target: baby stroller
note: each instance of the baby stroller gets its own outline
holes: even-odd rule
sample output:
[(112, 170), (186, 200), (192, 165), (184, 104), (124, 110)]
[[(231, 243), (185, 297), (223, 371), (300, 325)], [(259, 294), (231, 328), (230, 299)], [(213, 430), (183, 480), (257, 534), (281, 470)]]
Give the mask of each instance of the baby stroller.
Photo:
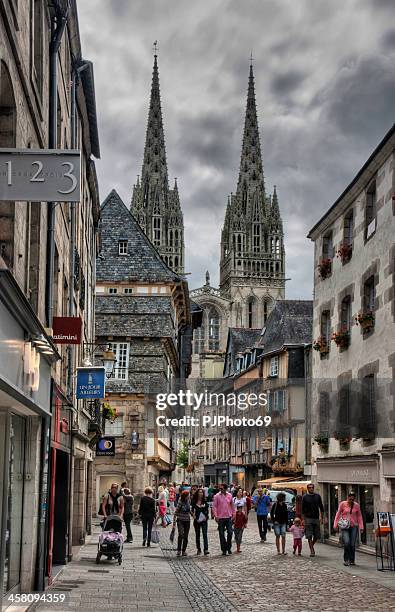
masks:
[(124, 538), (122, 534), (122, 519), (117, 515), (109, 515), (104, 521), (103, 526), (103, 530), (99, 537), (98, 548), (96, 559), (96, 563), (99, 564), (102, 555), (104, 555), (110, 560), (114, 558), (118, 560), (118, 564), (121, 565), (123, 549)]

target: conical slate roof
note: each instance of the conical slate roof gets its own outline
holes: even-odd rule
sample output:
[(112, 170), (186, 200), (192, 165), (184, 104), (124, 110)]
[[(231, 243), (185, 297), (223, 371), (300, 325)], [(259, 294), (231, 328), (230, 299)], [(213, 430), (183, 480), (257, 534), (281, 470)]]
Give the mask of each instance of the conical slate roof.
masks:
[[(116, 191), (112, 190), (103, 203), (101, 209), (101, 222), (102, 248), (96, 263), (96, 275), (97, 281), (111, 281), (118, 282), (122, 281), (160, 282), (180, 281), (180, 277), (169, 269), (141, 228)], [(119, 241), (127, 240), (127, 254), (119, 255)]]

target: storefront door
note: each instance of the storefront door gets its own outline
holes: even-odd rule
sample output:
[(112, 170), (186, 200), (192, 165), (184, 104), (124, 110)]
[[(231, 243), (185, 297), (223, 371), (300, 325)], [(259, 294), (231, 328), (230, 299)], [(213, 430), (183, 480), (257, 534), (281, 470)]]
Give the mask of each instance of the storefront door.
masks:
[(6, 472), (5, 477), (7, 484), (7, 500), (5, 508), (5, 535), (3, 581), (3, 592), (5, 593), (17, 586), (20, 581), (21, 551), (22, 537), (23, 505), (24, 471), (25, 420), (23, 417), (13, 414), (10, 415), (8, 456), (5, 463)]
[(364, 531), (360, 535), (361, 543), (373, 547), (375, 546), (374, 525), (374, 505), (373, 486), (358, 485), (359, 499), (364, 526)]
[(335, 536), (337, 535), (337, 530), (335, 530), (333, 526), (336, 513), (340, 502), (339, 495), (339, 486), (330, 484), (329, 487), (329, 531), (330, 535)]

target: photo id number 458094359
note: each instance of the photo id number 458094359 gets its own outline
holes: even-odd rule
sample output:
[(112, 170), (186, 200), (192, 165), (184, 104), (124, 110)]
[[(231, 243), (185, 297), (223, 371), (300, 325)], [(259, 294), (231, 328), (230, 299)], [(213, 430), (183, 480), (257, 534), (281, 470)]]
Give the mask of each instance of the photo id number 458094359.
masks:
[(67, 595), (64, 593), (58, 592), (54, 593), (50, 592), (32, 592), (30, 593), (15, 593), (5, 596), (5, 600), (9, 606), (13, 606), (21, 604), (28, 604), (39, 603), (39, 602), (55, 604), (65, 603)]

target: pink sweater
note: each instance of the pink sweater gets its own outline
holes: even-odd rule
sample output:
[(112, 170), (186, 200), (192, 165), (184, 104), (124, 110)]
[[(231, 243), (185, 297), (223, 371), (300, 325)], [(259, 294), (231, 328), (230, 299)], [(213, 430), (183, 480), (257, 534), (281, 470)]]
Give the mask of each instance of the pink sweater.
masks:
[(339, 505), (338, 510), (335, 517), (334, 524), (334, 528), (337, 529), (339, 518), (346, 518), (350, 520), (350, 527), (357, 526), (362, 530), (364, 529), (363, 520), (359, 504), (354, 501), (352, 511), (350, 514), (350, 507), (347, 501), (342, 501)]
[(303, 526), (292, 525), (289, 530), (293, 535), (293, 538), (296, 539), (300, 539), (302, 538), (304, 534), (304, 530)]
[(228, 518), (232, 518), (234, 512), (232, 495), (229, 493), (224, 494), (222, 493), (218, 493), (214, 496), (213, 505), (213, 513), (215, 518), (219, 519)]

